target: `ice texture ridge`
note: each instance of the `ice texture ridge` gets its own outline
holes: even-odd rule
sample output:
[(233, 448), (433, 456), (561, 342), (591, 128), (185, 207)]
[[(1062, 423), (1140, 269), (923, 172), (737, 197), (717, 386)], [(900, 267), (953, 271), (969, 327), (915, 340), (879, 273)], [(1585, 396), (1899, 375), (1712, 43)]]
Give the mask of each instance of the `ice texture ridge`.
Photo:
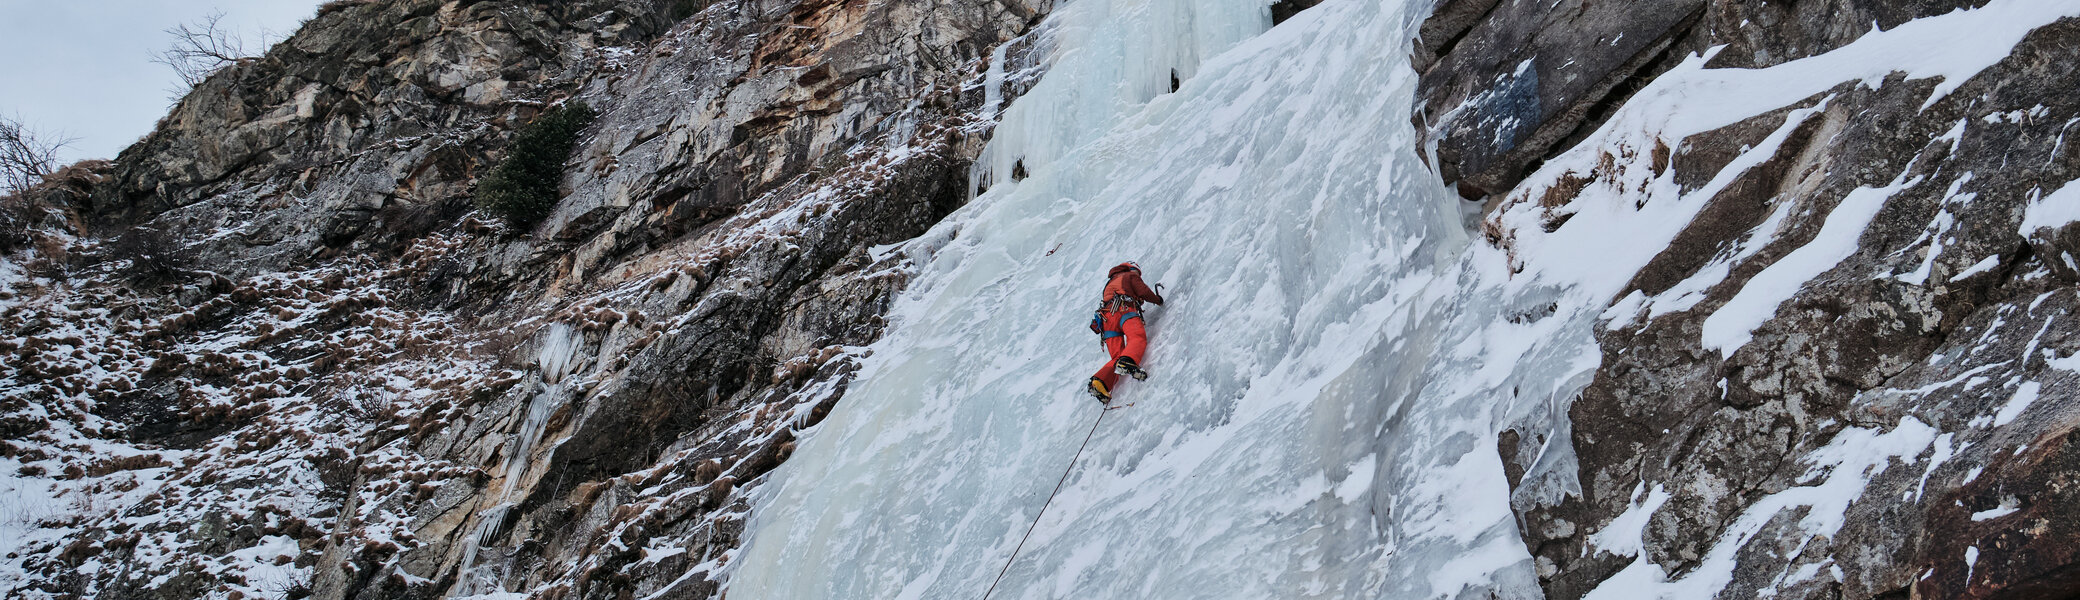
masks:
[[(1500, 423), (1550, 422), (1596, 359), (1587, 331), (1596, 311), (1574, 311), (1546, 320), (1504, 317), (1553, 302), (1558, 292), (1510, 282), (1502, 255), (1470, 244), (1453, 197), (1415, 155), (1411, 111), (1416, 76), (1406, 63), (1410, 36), (1429, 4), (1329, 1), (1272, 29), (1263, 1), (1079, 0), (1055, 13), (1053, 65), (1039, 84), (1009, 107), (980, 169), (1022, 158), (1029, 177), (1000, 182), (904, 249), (919, 277), (891, 311), (892, 326), (839, 406), (757, 493), (743, 551), (730, 562), (730, 598), (978, 598), (1018, 543), (1100, 409), (1080, 388), (1105, 356), (1085, 327), (1108, 266), (1135, 259), (1171, 302), (1149, 312), (1151, 380), (1121, 385), (1117, 401), (1135, 406), (1107, 418), (998, 589), (995, 598), (1427, 598), (1479, 589), (1518, 599), (1539, 594), (1509, 508), (1511, 494), (1493, 447)], [(1558, 494), (1572, 484), (1572, 458), (1556, 443), (1525, 489)], [(1145, 81), (1175, 69), (1183, 78), (1176, 93)]]

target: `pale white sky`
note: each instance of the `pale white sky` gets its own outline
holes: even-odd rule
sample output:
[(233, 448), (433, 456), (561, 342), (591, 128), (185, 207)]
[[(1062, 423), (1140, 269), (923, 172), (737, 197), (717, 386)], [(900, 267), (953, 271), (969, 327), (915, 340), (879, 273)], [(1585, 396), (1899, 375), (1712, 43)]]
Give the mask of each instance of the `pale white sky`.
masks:
[(275, 32), (274, 40), (285, 36), (313, 14), (322, 0), (0, 0), (0, 56), (12, 57), (0, 62), (0, 114), (17, 117), (40, 131), (77, 139), (65, 154), (65, 162), (86, 158), (110, 158), (145, 135), (172, 106), (169, 90), (177, 85), (177, 76), (166, 66), (150, 62), (155, 53), (171, 44), (165, 29), (220, 11), (226, 14), (224, 22), (240, 31), (250, 46), (258, 48), (263, 30)]

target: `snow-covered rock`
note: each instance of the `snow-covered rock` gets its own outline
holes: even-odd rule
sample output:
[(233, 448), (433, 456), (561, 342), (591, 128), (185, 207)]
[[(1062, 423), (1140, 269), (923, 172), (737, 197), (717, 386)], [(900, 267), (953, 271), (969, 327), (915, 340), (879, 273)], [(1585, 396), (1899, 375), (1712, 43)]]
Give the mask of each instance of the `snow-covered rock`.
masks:
[[(2064, 90), (2079, 83), (2080, 10), (2065, 3), (1995, 2), (1974, 8), (1942, 4), (1852, 3), (1830, 15), (1773, 3), (1667, 2), (1652, 10), (1507, 3), (1473, 21), (1424, 77), (1442, 172), (1497, 194), (1483, 231), (1529, 277), (1593, 268), (1604, 316), (1595, 331), (1602, 364), (1569, 410), (1568, 432), (1518, 426), (1500, 447), (1515, 480), (1539, 454), (1528, 438), (1567, 434), (1578, 456), (1580, 492), (1559, 499), (1517, 492), (1517, 506), (1547, 597), (1978, 597), (2068, 586), (2076, 496), (2054, 472), (2072, 451), (2063, 440), (2080, 422), (2070, 402), (2080, 382), (2053, 362), (2072, 352), (2074, 287), (2059, 250), (2073, 201), (2059, 194), (2080, 172), (2065, 137), (2080, 108)], [(1470, 81), (1535, 79), (1520, 112)], [(1636, 525), (1647, 488), (1666, 491), (1639, 538), (1615, 547), (1596, 541)], [(1996, 489), (2022, 489), (2028, 516), (1969, 520), (2005, 502)], [(1575, 73), (1596, 77), (1632, 77), (1606, 94), (1556, 82)], [(1668, 48), (1658, 67), (1619, 47), (1645, 38)], [(1484, 137), (1485, 131), (1575, 131), (1566, 138)], [(1530, 36), (1533, 44), (1492, 45), (1508, 36)], [(1510, 129), (1481, 125), (1521, 117)]]

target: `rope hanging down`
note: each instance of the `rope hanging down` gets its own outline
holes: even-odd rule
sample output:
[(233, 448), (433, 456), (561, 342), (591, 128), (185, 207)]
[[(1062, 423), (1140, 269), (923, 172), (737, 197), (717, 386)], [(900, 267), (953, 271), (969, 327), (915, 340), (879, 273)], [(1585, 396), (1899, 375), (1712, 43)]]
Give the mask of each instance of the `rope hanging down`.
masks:
[(1080, 459), (1081, 454), (1087, 446), (1096, 429), (1112, 409), (1108, 408), (1101, 411), (1098, 418), (1093, 424), (1069, 465), (1036, 516), (1033, 522), (1025, 533), (1002, 569), (981, 600), (987, 600), (1008, 571), (1024, 544), (1037, 526), (1040, 518), (1064, 485), (1068, 476), (1073, 470), (1075, 465)]

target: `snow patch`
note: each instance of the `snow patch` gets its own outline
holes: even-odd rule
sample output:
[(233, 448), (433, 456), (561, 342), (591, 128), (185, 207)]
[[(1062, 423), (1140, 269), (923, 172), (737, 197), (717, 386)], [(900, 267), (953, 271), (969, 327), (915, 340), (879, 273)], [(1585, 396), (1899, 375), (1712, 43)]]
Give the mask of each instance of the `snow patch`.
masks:
[(1909, 460), (1930, 448), (1937, 438), (1935, 428), (1908, 416), (1889, 432), (1855, 427), (1844, 429), (1826, 446), (1805, 457), (1810, 466), (1805, 477), (1818, 481), (1766, 496), (1750, 505), (1722, 534), (1696, 567), (1680, 578), (1671, 579), (1659, 565), (1642, 556), (1584, 596), (1591, 600), (1646, 598), (1679, 599), (1713, 597), (1732, 580), (1737, 552), (1784, 510), (1806, 509), (1796, 526), (1808, 535), (1832, 537), (1841, 529), (1848, 507), (1862, 496), (1871, 479), (1886, 471), (1894, 461)]
[(1808, 281), (1830, 270), (1857, 251), (1859, 237), (1890, 197), (1919, 180), (1908, 180), (1904, 173), (1886, 186), (1878, 188), (1859, 188), (1846, 195), (1829, 215), (1819, 232), (1807, 243), (1778, 260), (1746, 282), (1736, 295), (1704, 321), (1702, 328), (1702, 346), (1720, 350), (1723, 357), (1728, 357), (1752, 339), (1754, 330), (1773, 317), (1781, 304), (1791, 298)]
[(2080, 220), (2080, 181), (2073, 181), (2048, 194), (2033, 192), (2031, 201), (2026, 205), (2025, 214), (2019, 228), (2019, 233), (2025, 236), (2029, 236), (2039, 229), (2061, 227), (2069, 223)]
[(1595, 548), (1618, 556), (1636, 556), (1642, 551), (1644, 533), (1651, 517), (1672, 495), (1658, 482), (1643, 501), (1635, 498), (1635, 503), (1590, 538), (1590, 542)]
[(1997, 427), (2006, 425), (2012, 422), (2026, 410), (2038, 399), (2042, 385), (2036, 381), (2029, 381), (2018, 386), (2016, 393), (1997, 411), (1993, 418), (1992, 425)]
[(2020, 510), (2019, 501), (2013, 496), (2003, 497), (2003, 501), (1996, 507), (1983, 511), (1973, 512), (1970, 519), (1975, 522), (1984, 521), (1995, 519), (2013, 514)]
[(1999, 264), (1999, 255), (1991, 255), (1975, 263), (1964, 270), (1950, 277), (1948, 281), (1953, 282), (1981, 273), (1990, 271)]

